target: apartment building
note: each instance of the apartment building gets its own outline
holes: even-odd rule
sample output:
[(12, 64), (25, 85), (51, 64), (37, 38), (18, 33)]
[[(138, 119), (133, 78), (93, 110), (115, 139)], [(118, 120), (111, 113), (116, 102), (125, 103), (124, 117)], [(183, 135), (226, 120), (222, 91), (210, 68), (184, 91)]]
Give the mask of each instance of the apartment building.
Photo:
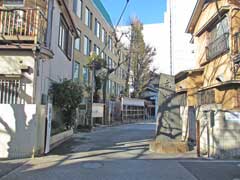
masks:
[[(69, 0), (68, 4), (73, 18), (74, 23), (78, 30), (79, 38), (75, 39), (74, 52), (74, 69), (73, 76), (74, 80), (78, 80), (84, 83), (84, 84), (91, 85), (91, 77), (92, 73), (88, 66), (90, 53), (94, 53), (99, 56), (106, 61), (106, 63), (110, 69), (116, 67), (119, 60), (119, 54), (116, 53), (114, 38), (113, 34), (114, 32), (114, 28), (110, 17), (100, 0)], [(108, 98), (113, 96), (115, 97), (119, 96), (121, 91), (124, 90), (125, 85), (126, 73), (126, 67), (123, 65), (110, 75), (107, 85), (107, 94)], [(125, 59), (124, 53), (121, 53), (121, 61)]]
[(193, 36), (192, 41), (197, 46), (196, 55), (196, 59), (197, 65), (196, 69), (181, 72), (176, 75), (177, 92), (186, 94), (186, 104), (185, 108), (187, 108), (183, 122), (188, 123), (196, 119), (197, 128), (196, 132), (197, 136), (198, 153), (206, 153), (210, 156), (220, 157), (219, 158), (239, 156), (240, 152), (239, 140), (240, 134), (240, 122), (239, 79), (239, 30), (240, 5), (239, 1), (233, 0), (198, 0), (186, 30), (189, 33)]

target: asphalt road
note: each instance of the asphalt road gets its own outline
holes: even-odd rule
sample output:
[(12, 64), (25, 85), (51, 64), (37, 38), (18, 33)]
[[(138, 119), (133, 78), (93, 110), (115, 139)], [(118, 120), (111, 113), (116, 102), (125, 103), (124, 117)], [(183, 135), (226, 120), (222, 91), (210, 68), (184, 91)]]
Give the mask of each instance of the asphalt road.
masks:
[(194, 151), (186, 154), (161, 155), (152, 153), (148, 151), (148, 142), (154, 137), (155, 123), (140, 123), (107, 128), (101, 128), (94, 132), (90, 133), (81, 133), (74, 135), (74, 137), (52, 151), (50, 155), (32, 160), (19, 167), (0, 180), (41, 180), (45, 179), (58, 180), (146, 180), (220, 180), (240, 180), (240, 161), (213, 161), (196, 159)]

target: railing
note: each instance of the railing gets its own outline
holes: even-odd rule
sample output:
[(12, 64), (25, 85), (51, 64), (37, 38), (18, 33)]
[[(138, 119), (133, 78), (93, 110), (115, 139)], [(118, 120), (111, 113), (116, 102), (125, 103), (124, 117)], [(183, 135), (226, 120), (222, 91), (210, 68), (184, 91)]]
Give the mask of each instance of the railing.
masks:
[(1, 40), (16, 40), (33, 41), (36, 43), (41, 43), (39, 44), (45, 43), (46, 37), (47, 24), (47, 20), (43, 14), (39, 9), (34, 9), (25, 8), (21, 9), (0, 9), (0, 36)]
[(20, 92), (25, 89), (25, 86), (21, 83), (20, 79), (16, 79), (12, 80), (8, 79), (0, 79), (0, 104), (24, 104), (25, 102), (21, 97)]
[(222, 35), (214, 41), (207, 46), (206, 49), (206, 57), (208, 61), (212, 60), (217, 57), (227, 52), (228, 50), (229, 52), (229, 33), (225, 33)]

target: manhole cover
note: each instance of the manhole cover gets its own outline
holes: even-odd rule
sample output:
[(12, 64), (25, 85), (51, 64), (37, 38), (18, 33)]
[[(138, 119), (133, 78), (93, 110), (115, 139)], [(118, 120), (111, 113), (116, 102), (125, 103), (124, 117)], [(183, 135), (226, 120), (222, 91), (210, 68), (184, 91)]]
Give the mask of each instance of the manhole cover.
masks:
[(83, 167), (87, 169), (97, 169), (102, 167), (103, 165), (103, 163), (95, 162), (87, 162), (83, 164)]

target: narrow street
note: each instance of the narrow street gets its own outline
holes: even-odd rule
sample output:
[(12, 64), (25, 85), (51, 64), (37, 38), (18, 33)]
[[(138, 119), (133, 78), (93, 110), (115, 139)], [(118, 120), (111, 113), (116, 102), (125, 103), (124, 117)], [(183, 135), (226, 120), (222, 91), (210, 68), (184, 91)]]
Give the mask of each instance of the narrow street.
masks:
[[(100, 128), (91, 133), (83, 133), (75, 134), (73, 138), (69, 140), (52, 151), (49, 156), (34, 159), (28, 162), (14, 170), (7, 175), (0, 178), (2, 180), (41, 180), (45, 179), (56, 180), (96, 180), (160, 180), (231, 180), (240, 178), (240, 161), (210, 161), (197, 159), (194, 152), (182, 155), (161, 155), (152, 153), (148, 151), (148, 142), (154, 137), (155, 123), (139, 123), (137, 124), (124, 125), (108, 128)], [(4, 162), (0, 165), (4, 167)]]

